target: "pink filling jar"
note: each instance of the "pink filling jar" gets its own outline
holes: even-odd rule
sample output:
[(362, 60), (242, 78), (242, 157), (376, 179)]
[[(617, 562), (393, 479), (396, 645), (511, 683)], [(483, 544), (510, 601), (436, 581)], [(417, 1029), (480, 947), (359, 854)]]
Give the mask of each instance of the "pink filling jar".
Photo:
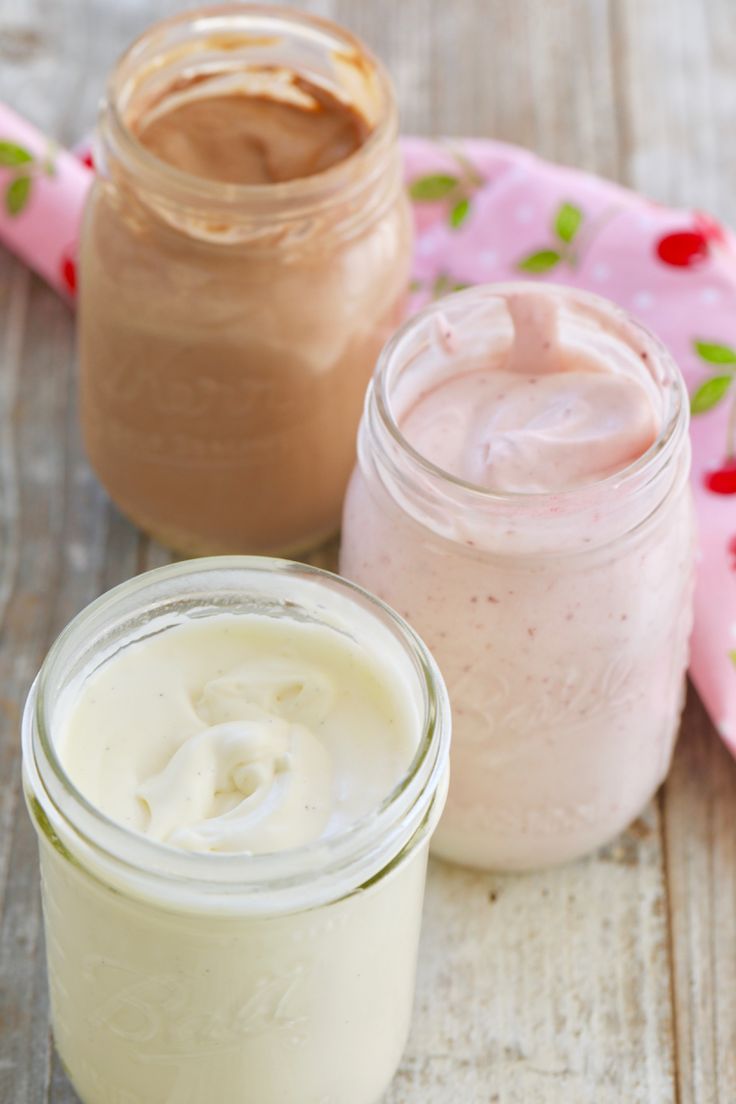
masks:
[[(688, 481), (690, 455), (687, 396), (679, 370), (661, 343), (614, 304), (576, 290), (520, 284), (477, 287), (437, 302), (409, 321), (384, 349), (368, 394), (358, 442), (359, 461), (347, 493), (340, 572), (378, 594), (413, 624), (437, 658), (450, 692), (454, 718), (450, 795), (432, 849), (450, 861), (491, 869), (527, 869), (571, 860), (608, 841), (636, 817), (667, 773), (681, 714), (691, 618), (695, 530)], [(556, 371), (564, 395), (540, 412), (527, 397), (531, 378), (554, 390)], [(487, 371), (494, 400), (485, 414), (468, 379)], [(510, 395), (497, 383), (503, 370), (522, 391)], [(621, 398), (611, 401), (611, 386), (635, 389)], [(498, 474), (515, 482), (512, 491), (494, 485)], [(533, 477), (536, 457), (542, 478)]]

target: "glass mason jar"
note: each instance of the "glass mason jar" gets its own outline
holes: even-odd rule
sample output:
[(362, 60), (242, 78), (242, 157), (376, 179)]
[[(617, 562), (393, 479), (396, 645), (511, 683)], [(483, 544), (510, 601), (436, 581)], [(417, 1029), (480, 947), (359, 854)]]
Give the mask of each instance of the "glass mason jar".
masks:
[[(359, 433), (359, 462), (347, 495), (343, 526), (341, 573), (376, 592), (410, 621), (432, 650), (447, 684), (453, 711), (452, 781), (446, 809), (432, 845), (442, 858), (483, 868), (524, 869), (570, 860), (611, 839), (639, 813), (668, 771), (683, 701), (693, 585), (693, 519), (688, 480), (690, 457), (687, 396), (678, 369), (662, 344), (610, 302), (567, 288), (544, 288), (561, 301), (560, 334), (579, 350), (603, 348), (609, 357), (638, 357), (651, 374), (661, 410), (661, 431), (643, 456), (613, 475), (565, 492), (497, 494), (452, 477), (417, 453), (401, 434), (401, 417), (431, 385), (509, 346), (513, 332), (505, 297), (539, 289), (538, 284), (478, 287), (443, 299), (407, 322), (381, 354)], [(449, 324), (456, 350), (445, 358), (434, 357), (435, 334)]]
[[(436, 664), (410, 628), (382, 603), (337, 577), (306, 566), (255, 558), (222, 558), (165, 567), (129, 581), (100, 598), (74, 619), (52, 648), (31, 691), (23, 721), (24, 783), (27, 802), (38, 833), (53, 1025), (60, 1058), (84, 1104), (202, 1104), (206, 1099), (228, 1104), (247, 1099), (270, 1104), (375, 1104), (395, 1072), (406, 1040), (410, 1018), (429, 837), (445, 802), (450, 709)], [(84, 676), (133, 640), (153, 634), (187, 615), (202, 617), (223, 611), (305, 621), (327, 627), (390, 659), (403, 681), (418, 737), (416, 756), (405, 776), (374, 812), (329, 837), (293, 850), (253, 855), (178, 851), (115, 823), (74, 789), (54, 746), (65, 697)]]
[[(355, 459), (355, 437), (366, 388), (381, 346), (401, 320), (408, 283), (411, 247), (410, 211), (402, 184), (397, 134), (397, 109), (391, 84), (381, 64), (348, 31), (306, 14), (267, 6), (231, 5), (190, 12), (152, 27), (126, 52), (112, 73), (99, 121), (95, 158), (99, 174), (88, 203), (81, 244), (79, 323), (81, 423), (88, 454), (98, 477), (121, 510), (160, 541), (186, 554), (245, 552), (294, 554), (320, 542), (338, 530), (343, 497)], [(369, 131), (362, 146), (316, 175), (269, 184), (224, 183), (190, 174), (157, 158), (136, 138), (135, 125), (173, 89), (179, 102), (184, 87), (197, 97), (208, 80), (230, 89), (256, 80), (258, 95), (280, 97), (284, 73), (307, 79), (359, 113)]]

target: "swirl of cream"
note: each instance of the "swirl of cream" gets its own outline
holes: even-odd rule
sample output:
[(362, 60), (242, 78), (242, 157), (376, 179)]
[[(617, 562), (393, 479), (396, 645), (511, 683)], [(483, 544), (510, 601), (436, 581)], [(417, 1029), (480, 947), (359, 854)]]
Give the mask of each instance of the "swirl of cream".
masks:
[(249, 719), (253, 706), (269, 714), (312, 727), (318, 725), (326, 716), (334, 702), (334, 689), (331, 682), (320, 669), (286, 657), (268, 657), (254, 660), (207, 683), (195, 705), (198, 715), (209, 725), (240, 719)]
[(257, 662), (208, 682), (194, 707), (207, 727), (183, 741), (160, 772), (144, 781), (136, 793), (149, 812), (147, 835), (185, 850), (262, 853), (301, 846), (323, 835), (333, 806), (332, 762), (325, 748), (303, 720), (314, 726), (327, 713), (335, 695), (328, 680), (319, 672), (285, 659)]
[(501, 492), (546, 492), (576, 487), (619, 470), (644, 453), (656, 436), (657, 424), (643, 386), (630, 378), (594, 372), (571, 372), (529, 377), (500, 373), (495, 376), (496, 386), (485, 403), (483, 394), (477, 395), (474, 416), (469, 419), (465, 475), (476, 484)]
[[(576, 488), (619, 471), (642, 455), (656, 439), (660, 421), (657, 394), (649, 372), (636, 347), (595, 326), (586, 315), (579, 324), (588, 344), (564, 335), (563, 310), (555, 297), (541, 292), (509, 296), (508, 306), (513, 324), (513, 340), (506, 351), (483, 364), (471, 363), (422, 395), (401, 423), (404, 435), (417, 450), (447, 472), (496, 493), (556, 492)], [(442, 346), (449, 357), (452, 339), (451, 334)]]

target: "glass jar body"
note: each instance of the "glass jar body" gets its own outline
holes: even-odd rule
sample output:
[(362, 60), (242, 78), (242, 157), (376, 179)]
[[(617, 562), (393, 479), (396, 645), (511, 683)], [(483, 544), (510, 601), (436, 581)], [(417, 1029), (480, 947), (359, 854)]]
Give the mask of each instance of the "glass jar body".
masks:
[[(48, 965), (55, 1037), (64, 1066), (85, 1104), (198, 1104), (207, 1099), (236, 1104), (246, 1096), (264, 1104), (375, 1104), (393, 1076), (406, 1041), (412, 1004), (428, 845), (446, 798), (450, 708), (437, 667), (414, 633), (380, 602), (337, 577), (307, 566), (265, 559), (233, 557), (180, 563), (134, 578), (93, 603), (70, 624), (52, 648), (29, 695), (23, 719), (23, 770), (25, 799), (39, 839)], [(406, 696), (408, 724), (416, 724), (417, 748), (413, 761), (379, 805), (347, 827), (302, 846), (268, 853), (190, 852), (162, 844), (113, 821), (86, 800), (67, 775), (56, 749), (68, 705), (85, 679), (116, 653), (187, 619), (225, 613), (318, 625), (389, 661)]]
[[(680, 716), (692, 613), (694, 525), (689, 483), (688, 397), (679, 370), (657, 339), (612, 303), (572, 288), (511, 284), (475, 288), (444, 299), (408, 321), (384, 350), (368, 395), (358, 443), (359, 462), (346, 498), (340, 572), (373, 590), (411, 622), (436, 657), (448, 686), (454, 717), (451, 793), (432, 846), (443, 858), (483, 868), (525, 869), (572, 860), (612, 838), (637, 815), (666, 775)], [(640, 395), (647, 394), (659, 430), (647, 450), (616, 471), (560, 490), (494, 491), (452, 476), (416, 451), (402, 433), (402, 419), (428, 391), (459, 374), (508, 365), (525, 341), (532, 346), (530, 375), (543, 372), (542, 353), (554, 346), (554, 371), (564, 373), (590, 358), (598, 370), (637, 380)], [(543, 452), (544, 429), (563, 435), (552, 413), (539, 432), (513, 441), (518, 450), (539, 448), (536, 462), (553, 470), (556, 454)], [(547, 318), (549, 335), (535, 346), (535, 319)], [(568, 438), (566, 447), (584, 463), (586, 445)], [(610, 410), (599, 396), (603, 425)], [(594, 400), (574, 400), (584, 412)]]
[(667, 774), (682, 707), (692, 615), (694, 528), (690, 491), (685, 480), (643, 528), (596, 551), (561, 557), (502, 557), (456, 544), (424, 528), (400, 509), (372, 473), (358, 470), (351, 481), (345, 509), (340, 571), (371, 589), (404, 615), (423, 637), (443, 671), (453, 709), (452, 780), (447, 805), (431, 846), (447, 860), (489, 869), (528, 869), (570, 860), (601, 845), (625, 828), (642, 809)]
[[(365, 390), (382, 343), (399, 322), (407, 291), (412, 239), (409, 206), (402, 186), (393, 96), (380, 69), (346, 33), (308, 17), (243, 7), (160, 24), (140, 40), (115, 71), (98, 131), (99, 175), (89, 200), (81, 241), (79, 314), (80, 400), (83, 435), (92, 466), (116, 504), (138, 525), (169, 546), (188, 554), (244, 552), (292, 554), (319, 543), (338, 528), (342, 501), (354, 460), (354, 442)], [(172, 82), (216, 67), (273, 69), (283, 56), (295, 73), (312, 72), (340, 93), (338, 50), (364, 64), (364, 80), (374, 96), (372, 132), (365, 146), (322, 174), (272, 185), (219, 185), (172, 169), (140, 147), (126, 120), (138, 103), (162, 92), (148, 85), (170, 69)]]
[(296, 552), (318, 544), (338, 529), (343, 496), (355, 459), (355, 437), (366, 388), (381, 346), (401, 320), (408, 280), (411, 234), (405, 196), (398, 194), (390, 209), (354, 240), (305, 246), (278, 261), (241, 246), (193, 245), (185, 236), (144, 231), (111, 184), (99, 182), (89, 201), (82, 241), (80, 292), (80, 405), (85, 444), (93, 468), (113, 500), (127, 516), (166, 545), (190, 554), (233, 552)]
[(248, 1096), (262, 1104), (377, 1103), (393, 1076), (405, 1045), (411, 1013), (428, 843), (426, 836), (397, 866), (366, 889), (335, 902), (287, 915), (249, 917), (200, 915), (171, 911), (113, 890), (58, 850), (40, 830), (42, 885), (54, 1038), (63, 1064), (84, 1104), (158, 1104), (165, 1100), (194, 1104), (210, 1099), (235, 1104)]

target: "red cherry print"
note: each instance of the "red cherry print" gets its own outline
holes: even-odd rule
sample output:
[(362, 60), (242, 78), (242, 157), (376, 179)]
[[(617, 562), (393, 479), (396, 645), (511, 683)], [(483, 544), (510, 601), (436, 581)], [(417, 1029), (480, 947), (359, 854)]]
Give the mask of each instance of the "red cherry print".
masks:
[(704, 477), (704, 485), (710, 491), (717, 494), (726, 495), (736, 495), (736, 457), (726, 461), (720, 468), (712, 470), (706, 473)]
[(727, 550), (729, 554), (729, 563), (732, 570), (736, 571), (736, 535), (731, 538), (727, 546)]
[(711, 216), (703, 212), (695, 212), (695, 226), (698, 232), (709, 242), (715, 242), (719, 244), (725, 244), (726, 240), (726, 233), (722, 225), (715, 219)]
[(691, 267), (703, 262), (708, 257), (708, 243), (703, 232), (690, 230), (672, 233), (664, 236), (657, 242), (656, 249), (657, 254), (664, 263), (676, 267)]
[(62, 281), (67, 291), (72, 295), (76, 295), (77, 283), (77, 278), (76, 265), (73, 259), (67, 253), (62, 257), (61, 266), (61, 275)]
[(81, 155), (80, 159), (82, 163), (86, 166), (91, 169), (95, 168), (93, 159), (91, 151), (87, 151), (87, 152)]

